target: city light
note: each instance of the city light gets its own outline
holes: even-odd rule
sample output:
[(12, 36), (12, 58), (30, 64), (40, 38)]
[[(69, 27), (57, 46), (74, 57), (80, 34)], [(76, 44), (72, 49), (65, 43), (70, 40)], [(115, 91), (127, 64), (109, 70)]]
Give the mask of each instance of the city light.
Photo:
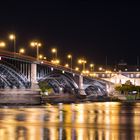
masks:
[(78, 62), (80, 65), (81, 63), (83, 67), (83, 71), (85, 71), (85, 64), (88, 62), (84, 59), (79, 59)]
[(82, 73), (88, 76), (90, 72), (88, 71), (90, 70), (82, 70)]
[(43, 57), (44, 60), (48, 59), (46, 58), (48, 57)]
[(73, 57), (71, 56), (73, 55), (69, 54), (67, 56), (69, 59)]
[(39, 47), (43, 46), (42, 45), (41, 43), (36, 41), (32, 41), (30, 44), (30, 46), (35, 47), (36, 47), (36, 57), (38, 61), (39, 58)]
[(37, 57), (39, 57), (39, 59), (43, 59), (43, 55), (41, 54)]
[(104, 69), (101, 67), (99, 67), (99, 71), (102, 71)]
[(79, 71), (79, 68), (77, 67), (75, 67), (75, 71)]
[(57, 49), (56, 48), (52, 48), (52, 53), (56, 53), (57, 51)]
[(20, 48), (19, 51), (20, 54), (24, 54), (25, 53), (25, 49), (24, 48)]
[(69, 67), (69, 64), (65, 64), (65, 67)]
[(106, 70), (105, 73), (113, 73), (109, 70)]
[(54, 55), (53, 59), (57, 59), (57, 48), (52, 48), (51, 51)]
[(17, 37), (13, 34), (10, 34), (9, 37), (10, 40), (15, 40), (16, 38)]
[(51, 63), (56, 64), (60, 64), (60, 60), (58, 59), (54, 59), (56, 60), (51, 60)]
[(94, 64), (91, 63), (90, 66), (90, 71), (93, 71), (94, 67)]
[(0, 48), (4, 48), (6, 45), (6, 43), (2, 41), (0, 43)]
[(35, 46), (41, 47), (43, 45), (41, 43), (34, 41), (35, 42), (32, 42), (29, 44), (33, 47), (37, 47)]

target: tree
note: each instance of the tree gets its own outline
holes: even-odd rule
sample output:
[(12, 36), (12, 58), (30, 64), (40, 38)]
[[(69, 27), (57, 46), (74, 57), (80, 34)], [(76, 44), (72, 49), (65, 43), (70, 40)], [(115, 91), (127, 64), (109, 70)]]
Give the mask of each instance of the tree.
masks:
[(41, 90), (42, 93), (43, 91), (43, 93), (47, 91), (51, 91), (51, 87), (49, 86), (47, 82), (43, 81), (41, 81), (40, 83), (39, 81), (39, 86)]
[(125, 85), (132, 85), (132, 82), (129, 80), (128, 79), (125, 83)]

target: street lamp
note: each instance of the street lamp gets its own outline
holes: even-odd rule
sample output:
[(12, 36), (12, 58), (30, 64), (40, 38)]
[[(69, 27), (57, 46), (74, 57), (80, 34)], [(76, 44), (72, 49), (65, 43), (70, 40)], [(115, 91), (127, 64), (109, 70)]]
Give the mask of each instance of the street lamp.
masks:
[(94, 64), (90, 64), (90, 71), (92, 72), (94, 68)]
[(6, 45), (6, 43), (2, 41), (0, 43), (0, 48), (4, 48)]
[(69, 65), (70, 64), (65, 64), (65, 68), (66, 66), (68, 69)]
[(16, 38), (15, 34), (10, 34), (9, 37), (9, 39), (13, 41), (14, 45), (14, 56), (15, 58), (16, 48)]
[(43, 59), (43, 55), (41, 53), (38, 57), (39, 59)]
[(57, 59), (57, 48), (52, 48), (51, 52), (56, 56), (52, 59)]
[(19, 50), (19, 54), (24, 54), (25, 53), (25, 49), (24, 48), (20, 48)]
[(39, 58), (39, 47), (41, 47), (43, 45), (39, 42), (35, 41), (34, 41), (29, 44), (33, 47), (36, 47), (36, 57), (38, 61)]
[(47, 60), (47, 57), (43, 57), (44, 60)]
[(68, 53), (67, 58), (70, 59), (70, 67), (72, 71), (72, 56), (73, 55), (69, 54)]
[(52, 63), (57, 65), (60, 64), (60, 60), (58, 59), (54, 59), (56, 60), (51, 60)]
[(101, 67), (99, 67), (99, 71), (102, 71), (104, 69)]
[(79, 68), (77, 67), (75, 67), (75, 71), (79, 71)]
[(78, 62), (80, 64), (82, 64), (83, 68), (82, 72), (83, 71), (85, 71), (85, 64), (88, 62), (84, 59), (79, 59)]

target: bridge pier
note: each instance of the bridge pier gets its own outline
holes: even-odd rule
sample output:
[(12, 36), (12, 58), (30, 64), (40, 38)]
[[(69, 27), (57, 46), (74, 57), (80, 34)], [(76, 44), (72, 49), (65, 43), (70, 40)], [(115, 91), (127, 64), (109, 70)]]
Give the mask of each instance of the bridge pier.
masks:
[(37, 64), (33, 63), (31, 65), (31, 88), (34, 89), (39, 89), (39, 88), (37, 84), (38, 83), (37, 80)]
[(78, 86), (79, 84), (79, 90), (81, 95), (86, 95), (84, 90), (83, 83), (83, 76), (81, 75), (79, 75), (79, 81)]

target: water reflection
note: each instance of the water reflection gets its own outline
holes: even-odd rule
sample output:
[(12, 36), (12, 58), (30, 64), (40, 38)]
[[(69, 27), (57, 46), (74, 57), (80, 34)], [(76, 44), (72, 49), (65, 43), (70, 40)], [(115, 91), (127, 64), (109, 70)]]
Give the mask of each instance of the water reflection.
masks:
[(49, 104), (45, 106), (41, 107), (1, 107), (0, 110), (0, 140), (59, 140), (130, 140), (140, 140), (140, 103), (131, 104), (111, 103), (87, 103), (85, 104), (77, 104), (63, 105), (65, 104), (51, 105)]

